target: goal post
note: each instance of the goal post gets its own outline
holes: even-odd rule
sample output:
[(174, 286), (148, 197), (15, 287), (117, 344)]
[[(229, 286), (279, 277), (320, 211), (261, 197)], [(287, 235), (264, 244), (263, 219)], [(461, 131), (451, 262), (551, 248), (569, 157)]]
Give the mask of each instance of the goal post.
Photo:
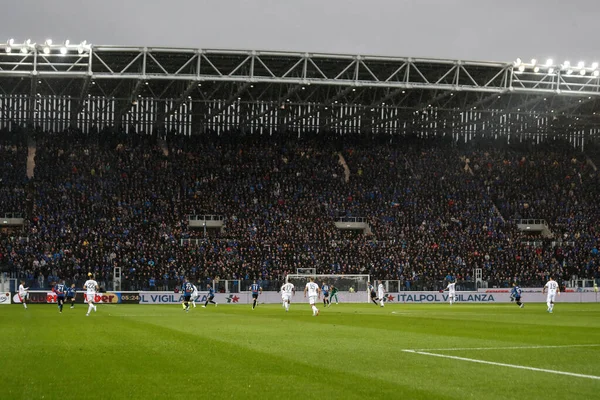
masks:
[(364, 274), (349, 275), (297, 273), (286, 275), (285, 281), (293, 284), (298, 291), (302, 291), (308, 281), (311, 277), (315, 278), (315, 281), (320, 287), (324, 281), (329, 285), (335, 286), (339, 291), (353, 293), (365, 293), (365, 301), (369, 302), (369, 297), (367, 290), (368, 282), (370, 282), (370, 275)]

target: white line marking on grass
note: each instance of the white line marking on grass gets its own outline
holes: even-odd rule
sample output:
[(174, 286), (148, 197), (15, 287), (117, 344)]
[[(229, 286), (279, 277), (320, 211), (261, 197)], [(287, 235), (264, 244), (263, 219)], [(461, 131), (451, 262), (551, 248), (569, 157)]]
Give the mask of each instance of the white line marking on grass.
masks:
[(446, 355), (427, 352), (412, 350), (401, 350), (404, 352), (416, 354), (426, 355), (436, 357), (445, 358), (476, 363), (507, 367), (509, 368), (520, 369), (539, 372), (543, 372), (555, 374), (596, 380), (600, 380), (600, 376), (588, 375), (554, 370), (531, 367), (519, 365), (502, 363), (468, 358)]
[(418, 351), (465, 351), (474, 350), (478, 351), (483, 350), (507, 350), (530, 349), (541, 349), (564, 348), (593, 347), (600, 347), (600, 344), (575, 344), (571, 345), (546, 345), (524, 346), (518, 346), (496, 347), (476, 347), (454, 348), (414, 349), (407, 349), (405, 350)]

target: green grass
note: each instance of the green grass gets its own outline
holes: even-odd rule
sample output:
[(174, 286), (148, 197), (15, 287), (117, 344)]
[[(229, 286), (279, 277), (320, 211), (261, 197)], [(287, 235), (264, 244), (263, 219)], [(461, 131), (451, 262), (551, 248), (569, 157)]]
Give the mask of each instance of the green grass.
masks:
[(98, 312), (85, 318), (86, 305), (79, 304), (72, 310), (67, 307), (61, 315), (53, 305), (30, 305), (28, 311), (17, 305), (0, 307), (0, 398), (21, 399), (76, 399), (80, 398), (117, 399), (144, 399), (178, 397), (206, 398), (349, 399), (384, 398), (424, 399), (533, 399), (558, 396), (569, 399), (596, 398), (600, 390), (600, 380), (468, 362), (405, 352), (404, 349), (433, 349), (592, 345), (596, 346), (486, 350), (431, 350), (434, 353), (589, 375), (600, 376), (600, 304), (557, 304), (554, 314), (546, 314), (544, 304), (527, 304), (523, 310), (513, 305), (389, 305), (382, 309), (373, 305), (335, 305), (313, 318), (307, 304), (293, 304), (290, 312), (286, 314), (280, 305), (263, 305), (252, 311), (249, 306), (235, 305), (193, 309), (188, 315), (178, 306), (156, 305), (98, 305)]

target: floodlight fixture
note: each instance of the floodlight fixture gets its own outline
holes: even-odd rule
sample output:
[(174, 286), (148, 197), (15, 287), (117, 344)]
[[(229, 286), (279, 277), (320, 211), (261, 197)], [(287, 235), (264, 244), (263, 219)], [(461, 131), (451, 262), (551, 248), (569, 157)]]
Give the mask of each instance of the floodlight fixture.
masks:
[(540, 69), (539, 66), (536, 65), (533, 70), (535, 73), (538, 73)]
[(60, 50), (60, 54), (62, 55), (66, 55), (67, 53), (67, 48), (65, 47), (61, 47)]
[(586, 70), (585, 69), (581, 69), (580, 71), (580, 75), (584, 76), (586, 74)]
[(580, 69), (584, 68), (585, 64), (583, 61), (579, 61), (581, 62), (578, 62), (577, 67)]
[(600, 71), (596, 70), (593, 72), (593, 74), (596, 78), (597, 77), (600, 75)]
[(594, 70), (598, 69), (599, 65), (599, 63), (597, 62), (593, 62), (591, 66), (592, 69)]
[(64, 44), (66, 48), (67, 47), (70, 45), (70, 40), (67, 39), (67, 41), (66, 39)]
[(553, 65), (553, 61), (552, 59), (548, 59), (546, 62), (546, 67), (551, 67)]
[(537, 60), (535, 59), (531, 59), (531, 62), (532, 66), (535, 66), (537, 62)]
[(8, 43), (9, 47), (12, 47), (13, 46), (15, 41), (14, 42), (14, 38), (10, 38), (7, 43)]
[(570, 67), (570, 63), (567, 59), (565, 62), (564, 60), (563, 67), (565, 69), (569, 69)]
[(26, 54), (28, 52), (27, 47), (21, 47), (20, 51), (22, 52), (20, 53)]
[(46, 39), (45, 43), (47, 46), (51, 46), (53, 42), (52, 39)]
[(518, 69), (520, 73), (521, 72), (524, 72), (525, 68), (525, 66), (521, 64)]
[(568, 69), (567, 71), (567, 75), (571, 75), (573, 72), (573, 70), (572, 69)]
[(47, 46), (46, 45), (43, 49), (43, 53), (47, 55), (50, 54), (50, 48)]
[(551, 66), (548, 70), (549, 75), (550, 74), (553, 74), (554, 72), (554, 68), (552, 67)]
[(12, 49), (10, 46), (8, 47), (6, 47), (5, 50), (6, 53), (11, 53)]
[(519, 66), (522, 64), (522, 60), (519, 58), (517, 58), (514, 64), (518, 67)]

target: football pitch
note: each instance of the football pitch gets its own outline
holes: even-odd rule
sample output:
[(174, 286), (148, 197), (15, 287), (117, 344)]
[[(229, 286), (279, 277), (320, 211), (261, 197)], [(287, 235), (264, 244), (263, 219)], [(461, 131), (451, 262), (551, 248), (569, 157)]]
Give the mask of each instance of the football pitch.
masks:
[(0, 395), (12, 399), (72, 399), (87, 398), (110, 399), (199, 398), (338, 399), (394, 398), (417, 399), (533, 399), (559, 396), (568, 399), (592, 399), (600, 394), (600, 304), (557, 304), (553, 314), (547, 314), (545, 304), (528, 304), (521, 310), (513, 304), (493, 305), (454, 304), (391, 305), (381, 308), (371, 304), (341, 304), (321, 309), (320, 315), (313, 318), (307, 304), (293, 303), (288, 314), (278, 305), (260, 305), (255, 311), (246, 305), (223, 305), (192, 309), (187, 315), (178, 305), (98, 305), (98, 312), (85, 318), (86, 305), (80, 304), (59, 314), (55, 305), (30, 305), (28, 311), (17, 305), (0, 307)]

